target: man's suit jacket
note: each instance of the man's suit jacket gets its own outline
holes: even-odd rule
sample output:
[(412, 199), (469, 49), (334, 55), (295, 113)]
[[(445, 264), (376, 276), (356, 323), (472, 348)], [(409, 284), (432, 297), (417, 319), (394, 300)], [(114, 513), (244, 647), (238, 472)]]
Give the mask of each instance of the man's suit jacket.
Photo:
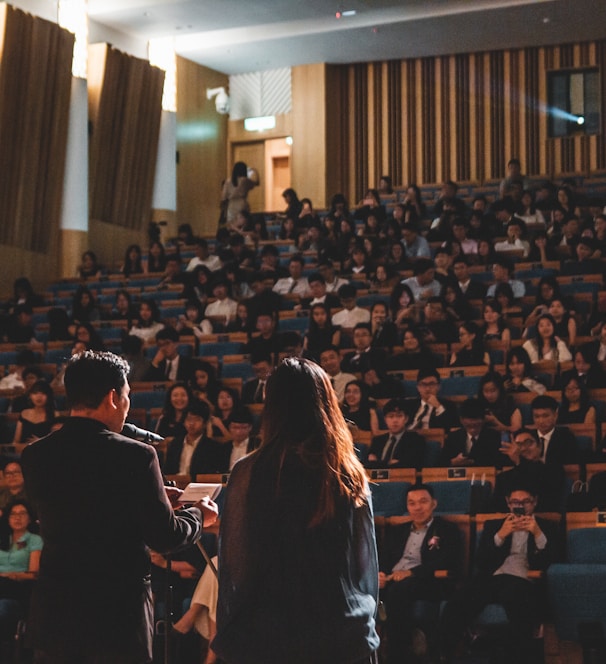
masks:
[(198, 541), (201, 531), (201, 515), (197, 508), (175, 513), (167, 499), (156, 453), (152, 447), (109, 431), (103, 423), (94, 419), (70, 417), (62, 429), (28, 446), (22, 456), (27, 493), (40, 519), (44, 547), (41, 557), (39, 578), (34, 588), (28, 630), (35, 648), (70, 661), (84, 661), (86, 655), (106, 653), (106, 661), (127, 661), (151, 661), (152, 651), (153, 617), (148, 546), (159, 553), (173, 551)]
[[(391, 452), (390, 457), (398, 462), (395, 466), (420, 469), (423, 468), (426, 444), (425, 439), (419, 434), (413, 431), (405, 431), (399, 440), (394, 450)], [(373, 437), (370, 449), (368, 454), (373, 454), (377, 457), (378, 461), (369, 462), (369, 465), (380, 467), (391, 467), (395, 464), (389, 464), (388, 461), (381, 461), (381, 456), (385, 447), (388, 442), (391, 435), (388, 433)]]
[[(501, 441), (499, 432), (488, 427), (484, 427), (481, 431), (475, 443), (467, 455), (472, 465), (501, 467), (504, 465), (512, 465), (508, 458), (499, 451)], [(467, 431), (462, 428), (455, 431), (451, 431), (448, 435), (445, 441), (441, 456), (441, 464), (447, 466), (451, 464), (451, 459), (461, 453), (466, 454)]]
[[(547, 454), (545, 459), (545, 463), (562, 465), (571, 464), (579, 463), (579, 450), (575, 435), (573, 434), (571, 430), (564, 426), (557, 426), (551, 437), (547, 450)], [(540, 439), (539, 431), (535, 431), (535, 438)]]
[[(206, 436), (203, 436), (196, 447), (192, 456), (190, 466), (190, 474), (192, 481), (194, 481), (197, 474), (217, 473), (226, 473), (229, 469), (229, 454), (226, 455), (226, 445)], [(180, 460), (184, 444), (184, 436), (174, 437), (168, 447), (164, 464), (163, 470), (166, 475), (179, 474)]]
[[(460, 426), (456, 406), (450, 402), (438, 398), (440, 404), (446, 409), (438, 416), (435, 409), (432, 410), (429, 422), (429, 428), (441, 428), (448, 430), (457, 426)], [(410, 417), (409, 424), (411, 424), (421, 405), (421, 399), (417, 398), (410, 401)]]
[[(167, 381), (166, 373), (167, 361), (163, 360), (157, 367), (151, 364), (144, 375), (142, 380), (147, 382), (156, 381)], [(185, 382), (189, 381), (192, 375), (192, 368), (191, 361), (183, 356), (179, 356), (176, 380), (181, 382)]]
[[(503, 524), (504, 519), (495, 519), (485, 523), (476, 554), (476, 566), (481, 574), (491, 576), (504, 562), (511, 552), (512, 535), (508, 536), (500, 548), (495, 544), (494, 537)], [(556, 524), (539, 517), (535, 517), (538, 524), (547, 539), (546, 547), (542, 550), (538, 549), (533, 535), (529, 533), (527, 544), (527, 556), (529, 569), (544, 571), (553, 562), (559, 559), (560, 553), (560, 540)]]
[[(455, 525), (436, 516), (431, 523), (425, 536), (421, 548), (421, 565), (410, 569), (413, 575), (422, 578), (433, 578), (435, 570), (448, 570), (454, 573), (462, 571), (458, 569), (462, 561), (462, 544), (460, 532)], [(379, 557), (380, 571), (390, 574), (396, 563), (401, 559), (412, 528), (412, 521), (400, 525), (388, 526)]]
[(259, 379), (254, 378), (248, 381), (243, 385), (242, 390), (242, 403), (244, 404), (263, 403), (264, 400), (258, 401), (255, 400), (255, 396), (257, 388), (259, 384)]
[(375, 348), (371, 347), (364, 352), (360, 353), (356, 351), (346, 354), (341, 363), (341, 371), (347, 373), (356, 373), (361, 372), (369, 368), (374, 368), (381, 372), (384, 368), (387, 360), (387, 353), (381, 348)]
[(482, 283), (478, 281), (474, 281), (474, 279), (470, 279), (470, 282), (463, 296), (468, 300), (484, 299), (487, 290), (486, 286)]

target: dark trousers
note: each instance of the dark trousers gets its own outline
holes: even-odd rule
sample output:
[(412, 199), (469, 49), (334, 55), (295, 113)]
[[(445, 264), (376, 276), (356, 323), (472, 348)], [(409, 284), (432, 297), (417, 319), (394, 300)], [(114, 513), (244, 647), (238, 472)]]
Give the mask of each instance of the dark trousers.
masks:
[(410, 646), (413, 626), (413, 603), (418, 600), (438, 601), (446, 596), (446, 589), (442, 583), (432, 578), (422, 578), (411, 576), (401, 581), (391, 582), (381, 591), (381, 597), (385, 603), (387, 618), (386, 626), (387, 646), (387, 660), (388, 664), (403, 662), (406, 655), (406, 650)]
[(492, 603), (501, 604), (505, 610), (509, 622), (510, 638), (508, 643), (512, 650), (512, 656), (519, 662), (532, 662), (532, 637), (535, 626), (539, 624), (542, 616), (539, 589), (531, 581), (515, 576), (503, 574), (501, 575), (476, 577), (447, 604), (443, 617), (442, 634), (445, 653), (452, 653), (462, 636), (464, 631), (485, 606)]

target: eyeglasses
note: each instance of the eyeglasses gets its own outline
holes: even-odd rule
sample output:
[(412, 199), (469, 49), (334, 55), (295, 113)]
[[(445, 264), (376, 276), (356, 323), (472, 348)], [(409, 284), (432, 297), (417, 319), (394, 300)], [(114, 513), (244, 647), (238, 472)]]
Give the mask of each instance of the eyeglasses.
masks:
[(26, 511), (13, 512), (15, 511), (11, 512), (9, 516), (14, 517), (20, 517), (29, 516), (28, 512)]
[(534, 499), (527, 498), (529, 499), (518, 500), (514, 500), (508, 501), (508, 504), (512, 507), (524, 507), (529, 506), (534, 504)]
[(520, 447), (526, 447), (531, 446), (538, 443), (537, 442), (536, 440), (532, 438), (528, 438), (520, 441), (516, 441), (516, 445)]
[(10, 476), (20, 476), (23, 474), (22, 471), (18, 470), (14, 471), (4, 471), (4, 475), (5, 477)]

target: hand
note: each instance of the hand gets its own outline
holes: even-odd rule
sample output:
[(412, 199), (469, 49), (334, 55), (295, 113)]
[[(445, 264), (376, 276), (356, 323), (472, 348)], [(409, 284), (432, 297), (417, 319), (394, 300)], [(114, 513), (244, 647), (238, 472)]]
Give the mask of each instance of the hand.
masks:
[(382, 572), (379, 572), (378, 578), (379, 582), (379, 589), (383, 589), (386, 585), (388, 580), (388, 578), (386, 574)]
[(532, 515), (528, 515), (519, 518), (519, 525), (518, 529), (521, 530), (526, 531), (533, 535), (535, 539), (540, 536), (542, 532), (534, 516)]
[(450, 462), (452, 466), (465, 466), (470, 464), (470, 462), (469, 458), (462, 453), (459, 453), (459, 454), (451, 459)]
[(410, 570), (404, 570), (400, 571), (397, 571), (392, 573), (391, 577), (393, 581), (398, 582), (403, 580), (411, 576), (411, 574)]
[(209, 497), (203, 497), (205, 498), (192, 505), (201, 511), (203, 519), (203, 526), (206, 528), (213, 525), (216, 521), (218, 517), (218, 506)]
[(167, 568), (167, 562), (165, 558), (160, 554), (154, 551), (150, 551), (150, 556), (152, 564), (163, 569)]
[(178, 501), (183, 492), (182, 490), (176, 487), (166, 487), (165, 485), (165, 490), (167, 497), (173, 508), (176, 508), (180, 506)]
[(498, 537), (503, 540), (505, 539), (515, 531), (513, 530), (519, 530), (517, 523), (520, 518), (513, 514), (509, 514), (505, 519), (501, 527), (497, 533)]
[(430, 394), (426, 400), (426, 401), (432, 408), (437, 409), (441, 406), (441, 405), (436, 395), (432, 394), (431, 395)]
[(507, 442), (506, 441), (501, 443), (500, 452), (508, 457), (512, 461), (514, 465), (518, 465), (520, 460), (520, 452), (519, 448), (515, 443)]

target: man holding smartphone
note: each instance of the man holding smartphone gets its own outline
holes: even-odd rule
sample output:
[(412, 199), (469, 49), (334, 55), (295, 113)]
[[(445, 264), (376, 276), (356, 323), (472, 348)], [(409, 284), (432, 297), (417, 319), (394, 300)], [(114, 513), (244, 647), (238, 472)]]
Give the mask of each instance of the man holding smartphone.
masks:
[(508, 514), (505, 518), (490, 520), (485, 523), (476, 554), (476, 574), (462, 591), (458, 593), (447, 606), (444, 614), (443, 649), (447, 660), (451, 657), (465, 629), (487, 604), (497, 603), (504, 607), (509, 621), (510, 637), (507, 642), (512, 651), (510, 661), (529, 663), (543, 661), (542, 653), (534, 653), (533, 632), (540, 623), (544, 613), (540, 585), (532, 579), (534, 571), (544, 572), (550, 564), (556, 560), (559, 547), (557, 526), (533, 514), (538, 500), (531, 490), (525, 486), (512, 486), (507, 496)]

